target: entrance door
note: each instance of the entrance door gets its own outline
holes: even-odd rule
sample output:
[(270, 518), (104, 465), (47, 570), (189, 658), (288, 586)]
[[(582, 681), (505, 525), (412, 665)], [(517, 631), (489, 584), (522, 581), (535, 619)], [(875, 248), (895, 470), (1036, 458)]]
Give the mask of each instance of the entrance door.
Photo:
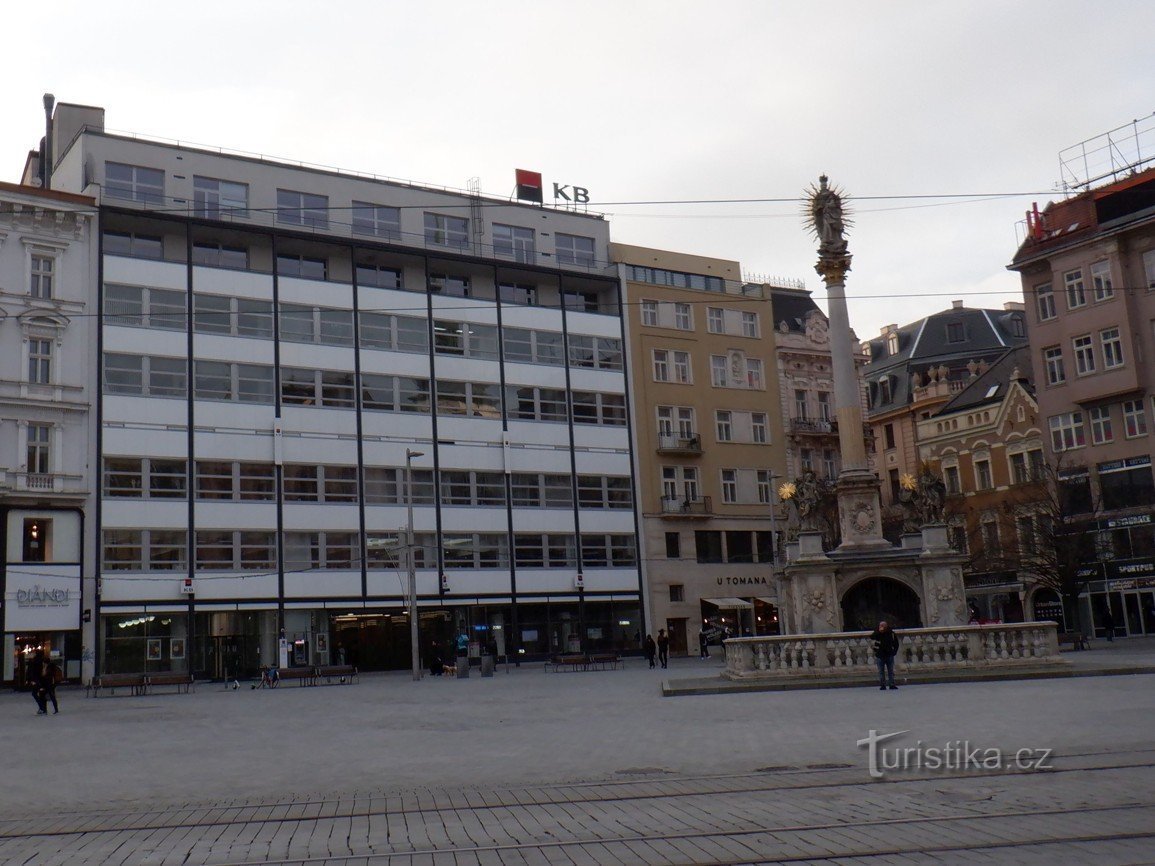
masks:
[(889, 578), (870, 578), (857, 583), (847, 591), (842, 600), (844, 631), (872, 631), (879, 622), (885, 620), (894, 628), (912, 628), (921, 627), (920, 602), (918, 595), (903, 583)]
[(687, 654), (687, 618), (672, 618), (667, 620), (667, 632), (670, 639), (670, 654), (678, 656)]
[(1139, 636), (1143, 634), (1143, 620), (1139, 594), (1135, 593), (1127, 593), (1123, 597), (1124, 601), (1126, 628), (1128, 636)]
[(1145, 634), (1150, 635), (1155, 634), (1155, 591), (1144, 591), (1139, 593), (1139, 599)]

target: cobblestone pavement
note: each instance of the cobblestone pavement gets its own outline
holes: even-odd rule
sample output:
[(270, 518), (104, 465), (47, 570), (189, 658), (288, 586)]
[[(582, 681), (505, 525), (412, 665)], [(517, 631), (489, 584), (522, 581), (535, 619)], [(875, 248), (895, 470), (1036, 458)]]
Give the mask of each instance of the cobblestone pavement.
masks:
[[(657, 697), (658, 676), (635, 664), (622, 671), (545, 674), (537, 667), (487, 679), (410, 682), (399, 675), (366, 676), (360, 685), (256, 691), (204, 685), (197, 694), (89, 699), (66, 692), (60, 716), (37, 717), (28, 695), (0, 696), (0, 728), (7, 736), (0, 767), (0, 864), (410, 864), (923, 863), (1155, 863), (1155, 675), (1034, 682), (944, 684), (886, 692), (858, 689), (670, 699)], [(870, 731), (909, 731), (901, 745), (967, 740), (975, 747), (1054, 749), (1053, 770), (1043, 771), (888, 772), (881, 781), (869, 778), (865, 751), (855, 744)], [(675, 661), (669, 675), (696, 675), (713, 662)]]

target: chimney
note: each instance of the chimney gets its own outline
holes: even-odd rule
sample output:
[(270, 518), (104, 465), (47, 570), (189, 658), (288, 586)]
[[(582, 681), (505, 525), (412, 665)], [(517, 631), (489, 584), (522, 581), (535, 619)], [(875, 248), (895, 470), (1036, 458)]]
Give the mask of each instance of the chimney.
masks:
[(1009, 312), (1016, 311), (1020, 312), (1025, 311), (1025, 304), (1021, 301), (1006, 301), (1003, 306), (1004, 310)]
[(41, 171), (42, 189), (51, 189), (51, 176), (54, 159), (53, 148), (54, 144), (52, 133), (52, 117), (55, 100), (54, 95), (46, 92), (43, 96), (43, 103), (45, 114), (45, 129), (44, 146), (41, 156)]
[(966, 301), (959, 299), (952, 301), (952, 308), (957, 310), (958, 309), (963, 309)]

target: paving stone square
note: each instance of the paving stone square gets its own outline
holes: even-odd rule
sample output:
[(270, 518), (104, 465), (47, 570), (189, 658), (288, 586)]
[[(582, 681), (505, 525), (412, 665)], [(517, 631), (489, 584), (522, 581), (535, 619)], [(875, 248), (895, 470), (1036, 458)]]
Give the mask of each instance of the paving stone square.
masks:
[[(206, 682), (192, 694), (85, 698), (82, 690), (62, 691), (60, 716), (38, 716), (28, 694), (0, 695), (0, 724), (15, 747), (0, 756), (0, 863), (538, 863), (939, 862), (1150, 862), (1155, 825), (1155, 675), (1145, 673), (1007, 682), (963, 682), (913, 686), (886, 693), (867, 687), (662, 698), (662, 680), (719, 674), (720, 660), (674, 659), (668, 671), (650, 671), (637, 659), (617, 671), (547, 672), (533, 664), (484, 678), (410, 680), (408, 673), (366, 674), (357, 685), (305, 687), (285, 684), (273, 692)], [(1046, 772), (896, 771), (873, 781), (859, 741), (871, 732), (910, 731), (895, 743), (934, 745), (963, 741), (987, 749), (1051, 748), (1054, 768)], [(1131, 666), (1139, 671), (1155, 657), (1155, 645), (1134, 642), (1120, 650), (1093, 650), (1075, 661), (1081, 673)]]

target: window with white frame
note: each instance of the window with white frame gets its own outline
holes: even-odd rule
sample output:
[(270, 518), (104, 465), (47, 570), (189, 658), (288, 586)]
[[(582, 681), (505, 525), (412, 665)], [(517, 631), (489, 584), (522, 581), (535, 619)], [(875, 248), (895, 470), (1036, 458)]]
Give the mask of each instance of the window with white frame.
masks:
[(948, 494), (956, 494), (961, 493), (961, 479), (958, 466), (956, 465), (943, 466), (945, 488)]
[(728, 382), (728, 368), (726, 356), (711, 355), (711, 384), (716, 387), (725, 387)]
[(969, 554), (969, 542), (966, 525), (964, 520), (960, 518), (955, 520), (949, 525), (950, 546), (961, 554)]
[(1072, 339), (1077, 374), (1081, 376), (1094, 373), (1096, 368), (1093, 342), (1091, 334), (1076, 337)]
[(731, 412), (724, 410), (715, 410), (716, 432), (716, 437), (718, 442), (733, 442), (733, 421)]
[(424, 234), (426, 243), (436, 245), (462, 249), (466, 248), (469, 244), (468, 229), (468, 219), (461, 217), (429, 212), (424, 213)]
[(1100, 340), (1104, 363), (1104, 368), (1108, 369), (1123, 366), (1124, 362), (1120, 331), (1120, 327), (1114, 327), (1100, 331)]
[(694, 412), (691, 407), (657, 406), (657, 414), (658, 432), (660, 436), (672, 438), (676, 436), (681, 439), (689, 439), (695, 435)]
[(51, 470), (50, 454), (51, 448), (51, 425), (35, 424), (28, 424), (27, 429), (26, 458), (26, 472), (33, 474), (49, 474)]
[(988, 490), (993, 486), (992, 482), (991, 467), (989, 459), (976, 459), (974, 463), (976, 482), (976, 490)]
[(751, 413), (751, 421), (752, 441), (757, 444), (766, 444), (768, 441), (768, 432), (767, 415), (764, 413)]
[(277, 219), (280, 223), (311, 228), (328, 229), (329, 225), (328, 196), (307, 193), (293, 190), (277, 189)]
[(501, 224), (493, 224), (493, 249), (496, 256), (512, 258), (521, 263), (532, 263), (535, 259), (535, 231), (531, 228)]
[(1067, 306), (1069, 310), (1085, 306), (1087, 302), (1082, 270), (1078, 269), (1064, 274), (1064, 282), (1067, 299)]
[(698, 469), (694, 467), (678, 466), (663, 466), (661, 470), (663, 498), (666, 502), (680, 504), (698, 501), (701, 499), (700, 493)]
[(31, 384), (48, 385), (52, 383), (52, 339), (34, 338), (28, 339), (28, 377), (27, 381)]
[(658, 326), (659, 321), (658, 310), (658, 302), (650, 300), (642, 300), (641, 305), (642, 324), (645, 326)]
[(754, 338), (759, 337), (758, 315), (756, 312), (741, 311), (741, 320), (742, 336)]
[(887, 335), (886, 346), (887, 344), (887, 354), (890, 356), (894, 356), (898, 354), (899, 350), (899, 336), (897, 332), (892, 332)]
[(772, 490), (773, 473), (769, 470), (756, 470), (756, 487), (758, 500), (759, 504), (772, 504), (773, 499)]
[(1066, 380), (1062, 346), (1051, 346), (1042, 350), (1048, 385), (1054, 385), (1062, 384)]
[(683, 351), (676, 351), (672, 352), (673, 364), (674, 381), (683, 384), (692, 384), (692, 376), (690, 358), (689, 352)]
[(1145, 418), (1145, 409), (1143, 400), (1137, 399), (1122, 402), (1122, 409), (1125, 437), (1130, 438), (1142, 437), (1147, 435), (1147, 426)]
[(1097, 302), (1108, 300), (1114, 296), (1114, 291), (1110, 271), (1109, 261), (1104, 260), (1090, 265), (1090, 270), (1094, 299)]
[(248, 184), (198, 176), (194, 176), (194, 214), (199, 217), (212, 219), (248, 217)]
[(653, 371), (653, 377), (656, 382), (666, 382), (670, 381), (669, 368), (669, 351), (666, 350), (652, 349)]
[(818, 416), (820, 420), (828, 422), (832, 421), (831, 400), (831, 394), (828, 392), (820, 391), (817, 393), (818, 403)]
[(1057, 452), (1080, 448), (1085, 446), (1085, 435), (1083, 419), (1083, 414), (1080, 410), (1052, 416), (1048, 421), (1052, 442), (1052, 449)]
[(1110, 409), (1110, 406), (1097, 406), (1088, 410), (1091, 431), (1092, 445), (1106, 444), (1114, 440)]
[(30, 258), (30, 295), (35, 298), (48, 299), (53, 298), (53, 287), (55, 276), (55, 269), (56, 261), (55, 256), (33, 253)]
[(362, 201), (353, 200), (352, 205), (352, 230), (356, 234), (389, 239), (400, 239), (401, 231), (400, 208), (384, 206)]
[(762, 389), (764, 380), (763, 377), (763, 363), (760, 359), (750, 358), (746, 358), (747, 384), (752, 389)]
[(557, 233), (555, 239), (556, 260), (562, 264), (572, 264), (591, 267), (595, 264), (595, 243), (593, 238), (581, 236)]
[(724, 309), (715, 307), (707, 307), (707, 329), (709, 333), (717, 334), (721, 334), (725, 332), (724, 316)]
[(693, 330), (692, 311), (690, 303), (683, 303), (679, 302), (674, 304), (674, 320), (675, 328), (682, 330)]
[(794, 391), (795, 413), (795, 418), (799, 420), (807, 420), (809, 415), (808, 410), (809, 403), (807, 390), (797, 389)]
[(112, 162), (105, 162), (105, 181), (103, 191), (105, 196), (151, 204), (163, 204), (165, 200), (164, 189), (164, 172), (156, 169)]
[(837, 475), (837, 471), (836, 450), (827, 448), (822, 450), (822, 472), (823, 476), (829, 479), (834, 479)]
[(1037, 313), (1039, 321), (1044, 321), (1054, 319), (1057, 315), (1054, 295), (1051, 283), (1039, 285), (1035, 288)]
[(724, 503), (733, 504), (738, 501), (737, 469), (721, 469), (721, 481), (722, 499)]

